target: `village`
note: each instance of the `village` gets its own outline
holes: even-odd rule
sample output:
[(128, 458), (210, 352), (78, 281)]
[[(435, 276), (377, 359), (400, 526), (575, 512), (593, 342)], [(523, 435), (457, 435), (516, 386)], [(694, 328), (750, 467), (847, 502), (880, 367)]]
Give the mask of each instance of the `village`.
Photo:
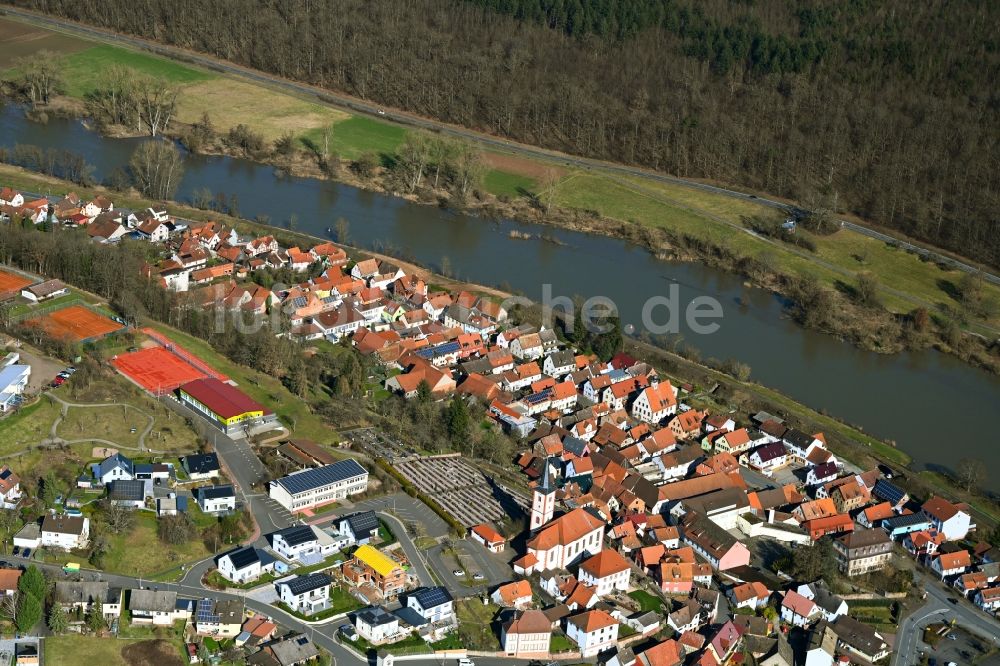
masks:
[[(555, 330), (513, 321), (495, 295), (471, 290), (447, 291), (381, 257), (354, 258), (339, 244), (318, 241), (310, 247), (282, 247), (273, 235), (247, 236), (219, 223), (182, 220), (157, 210), (123, 211), (106, 198), (39, 198), (2, 188), (0, 214), (9, 222), (70, 231), (92, 243), (150, 242), (159, 258), (144, 266), (144, 274), (201, 309), (268, 317), (278, 313), (288, 327), (276, 333), (304, 344), (325, 341), (373, 361), (384, 378), (368, 399), (479, 402), (490, 426), (519, 442), (515, 460), (501, 461), (520, 482), (497, 481), (488, 468), (461, 454), (426, 455), (375, 437), (345, 448), (298, 437), (277, 411), (178, 341), (73, 296), (60, 281), (3, 268), (0, 287), (21, 322), (86, 344), (138, 329), (142, 343), (116, 354), (111, 364), (124, 380), (193, 424), (210, 444), (164, 455), (94, 446), (71, 489), (18, 527), (0, 577), (5, 596), (33, 596), (50, 628), (105, 636), (177, 626), (187, 663), (247, 663), (265, 666), (375, 659), (379, 665), (448, 658), (461, 664), (598, 663), (615, 666), (917, 664), (927, 657), (918, 646), (950, 641), (988, 645), (1000, 632), (1000, 550), (981, 536), (969, 506), (939, 496), (911, 497), (884, 466), (862, 469), (832, 452), (823, 433), (802, 432), (772, 413), (730, 414), (704, 407), (697, 389), (622, 351), (603, 360), (574, 346)], [(163, 582), (82, 567), (94, 514), (107, 523), (130, 511), (161, 522), (188, 514), (195, 523), (248, 513), (254, 528)], [(14, 416), (32, 393), (57, 394), (77, 370), (71, 365), (30, 391), (33, 368), (12, 351), (0, 371), (0, 407)], [(5, 513), (25, 508), (16, 456), (0, 468)], [(17, 664), (38, 663), (45, 640), (15, 640)], [(276, 270), (302, 279), (287, 284), (253, 279)], [(264, 474), (261, 459), (281, 458), (283, 474)], [(405, 492), (381, 493), (383, 469)], [(920, 608), (936, 610), (922, 622), (908, 623), (907, 616)], [(49, 590), (36, 590), (39, 571), (54, 580)]]

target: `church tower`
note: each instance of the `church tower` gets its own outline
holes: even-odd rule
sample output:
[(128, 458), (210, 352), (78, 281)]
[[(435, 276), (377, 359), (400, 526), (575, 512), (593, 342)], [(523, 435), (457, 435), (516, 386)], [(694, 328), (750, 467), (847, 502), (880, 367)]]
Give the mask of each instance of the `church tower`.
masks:
[(544, 463), (542, 478), (534, 489), (530, 521), (530, 530), (534, 531), (552, 520), (555, 508), (556, 492), (556, 486), (553, 477), (550, 461), (547, 457)]

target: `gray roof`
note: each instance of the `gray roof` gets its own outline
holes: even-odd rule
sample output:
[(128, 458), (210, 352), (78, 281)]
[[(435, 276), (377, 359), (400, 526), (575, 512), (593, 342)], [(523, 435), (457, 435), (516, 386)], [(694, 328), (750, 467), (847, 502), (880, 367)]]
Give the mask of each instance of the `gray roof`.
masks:
[(347, 523), (352, 533), (356, 538), (362, 535), (368, 536), (373, 532), (379, 530), (379, 521), (374, 511), (364, 511), (351, 514), (341, 519)]
[(167, 613), (173, 612), (176, 608), (177, 596), (176, 592), (170, 591), (138, 590), (132, 590), (130, 594), (129, 605), (129, 609), (133, 611), (155, 611)]
[(319, 651), (306, 635), (300, 635), (270, 644), (269, 647), (282, 666), (288, 666), (312, 659), (319, 655)]
[(293, 495), (305, 492), (368, 473), (366, 469), (353, 459), (346, 459), (332, 464), (296, 473), (277, 480), (276, 483)]
[(97, 476), (102, 477), (117, 467), (124, 468), (131, 476), (133, 473), (133, 462), (128, 458), (117, 452), (116, 454), (105, 459), (97, 467)]
[(111, 597), (109, 584), (105, 582), (87, 581), (55, 581), (54, 597), (56, 601), (62, 604), (81, 603), (88, 604), (98, 599), (106, 601)]
[(288, 587), (291, 594), (296, 595), (303, 594), (318, 589), (329, 586), (332, 582), (330, 577), (323, 573), (314, 573), (304, 576), (297, 576), (280, 584)]
[(359, 611), (356, 616), (370, 626), (379, 626), (389, 624), (399, 619), (379, 606), (373, 606)]

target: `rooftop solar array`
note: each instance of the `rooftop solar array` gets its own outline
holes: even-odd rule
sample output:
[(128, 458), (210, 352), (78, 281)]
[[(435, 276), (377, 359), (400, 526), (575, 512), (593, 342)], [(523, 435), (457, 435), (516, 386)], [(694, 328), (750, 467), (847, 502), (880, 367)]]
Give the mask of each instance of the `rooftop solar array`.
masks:
[(373, 511), (366, 511), (352, 514), (344, 518), (348, 523), (355, 536), (363, 534), (369, 534), (378, 529), (379, 525), (378, 519), (376, 515)]
[(228, 484), (215, 486), (204, 486), (197, 489), (200, 498), (215, 499), (235, 496), (233, 486)]
[(210, 599), (202, 599), (198, 601), (196, 613), (196, 621), (199, 623), (217, 623), (221, 620), (220, 616), (214, 613), (214, 600)]
[(293, 495), (305, 492), (368, 473), (355, 459), (347, 459), (342, 461), (321, 467), (307, 470), (284, 477), (276, 482), (288, 492)]
[(254, 564), (260, 560), (254, 547), (245, 547), (231, 552), (228, 556), (233, 565), (236, 570), (240, 570)]
[(314, 573), (304, 576), (298, 576), (284, 583), (293, 595), (303, 594), (329, 585), (331, 584), (331, 579), (328, 575), (321, 573)]
[(302, 525), (298, 525), (280, 530), (275, 534), (280, 535), (285, 542), (290, 546), (297, 546), (312, 541), (316, 539), (314, 532), (310, 526)]
[(892, 504), (897, 504), (906, 496), (905, 492), (897, 486), (883, 479), (879, 479), (876, 483), (872, 492), (877, 497)]
[(422, 608), (427, 609), (433, 608), (454, 600), (444, 587), (432, 587), (430, 588), (424, 588), (417, 591), (413, 595), (416, 599)]

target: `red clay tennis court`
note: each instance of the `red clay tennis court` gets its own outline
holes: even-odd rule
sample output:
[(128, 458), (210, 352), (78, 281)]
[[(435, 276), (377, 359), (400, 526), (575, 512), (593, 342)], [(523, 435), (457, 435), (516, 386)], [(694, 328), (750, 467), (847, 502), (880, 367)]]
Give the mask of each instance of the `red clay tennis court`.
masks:
[(171, 350), (161, 346), (154, 346), (134, 352), (119, 355), (112, 362), (116, 369), (149, 392), (158, 395), (175, 390), (180, 386), (191, 381), (207, 377), (205, 373), (187, 362)]
[(99, 338), (122, 329), (122, 325), (82, 305), (73, 305), (53, 312), (29, 322), (42, 326), (52, 337), (63, 337), (78, 341), (85, 341)]
[(15, 295), (21, 291), (21, 289), (34, 283), (34, 281), (23, 277), (17, 274), (0, 269), (0, 295), (13, 294)]

